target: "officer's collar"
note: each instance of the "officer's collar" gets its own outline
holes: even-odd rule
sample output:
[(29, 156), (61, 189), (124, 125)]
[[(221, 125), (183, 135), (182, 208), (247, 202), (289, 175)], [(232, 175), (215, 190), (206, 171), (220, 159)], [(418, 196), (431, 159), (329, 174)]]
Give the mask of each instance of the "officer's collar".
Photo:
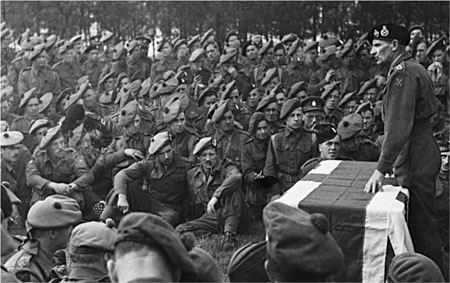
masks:
[(411, 56), (412, 55), (408, 52), (407, 51), (403, 52), (396, 57), (391, 64), (389, 70), (391, 70), (397, 65), (403, 61), (410, 58)]

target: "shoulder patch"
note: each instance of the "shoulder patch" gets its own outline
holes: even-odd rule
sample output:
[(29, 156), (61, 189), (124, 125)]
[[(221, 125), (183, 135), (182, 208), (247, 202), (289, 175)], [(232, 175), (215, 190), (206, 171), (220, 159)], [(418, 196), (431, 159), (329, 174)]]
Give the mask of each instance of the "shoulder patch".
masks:
[(395, 70), (403, 70), (403, 68), (402, 64), (398, 64), (395, 68)]

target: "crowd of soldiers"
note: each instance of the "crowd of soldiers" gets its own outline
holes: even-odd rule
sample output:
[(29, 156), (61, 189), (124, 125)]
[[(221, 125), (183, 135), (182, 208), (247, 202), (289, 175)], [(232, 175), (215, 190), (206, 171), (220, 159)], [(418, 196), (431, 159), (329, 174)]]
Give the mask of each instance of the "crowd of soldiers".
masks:
[[(11, 30), (3, 23), (1, 27), (1, 154), (2, 216), (5, 230), (22, 237), (24, 244), (5, 264), (11, 270), (22, 268), (35, 272), (25, 276), (26, 280), (45, 281), (68, 274), (64, 267), (65, 255), (57, 255), (70, 242), (79, 240), (86, 234), (99, 246), (89, 247), (70, 245), (69, 251), (84, 255), (92, 248), (111, 251), (112, 243), (94, 237), (100, 233), (108, 239), (111, 228), (97, 222), (116, 222), (126, 232), (116, 246), (127, 237), (142, 245), (148, 240), (132, 234), (138, 230), (152, 234), (152, 241), (164, 242), (168, 254), (187, 277), (192, 269), (191, 255), (173, 253), (181, 243), (178, 237), (192, 233), (196, 236), (219, 233), (221, 249), (230, 250), (236, 248), (236, 235), (244, 233), (249, 221), (262, 221), (264, 208), (279, 197), (323, 160), (378, 161), (383, 140), (383, 95), (389, 66), (376, 65), (371, 55), (371, 45), (366, 35), (343, 41), (328, 33), (318, 41), (307, 40), (292, 33), (283, 36), (277, 43), (258, 34), (243, 36), (232, 29), (221, 43), (212, 29), (189, 38), (165, 37), (158, 44), (155, 58), (147, 57), (152, 39), (145, 34), (124, 42), (108, 30), (87, 40), (80, 35), (64, 40), (57, 35), (39, 36), (28, 31), (13, 39)], [(448, 253), (448, 167), (449, 145), (448, 116), (449, 50), (445, 36), (428, 45), (422, 26), (411, 26), (410, 31), (411, 40), (408, 47), (414, 58), (427, 69), (433, 81), (439, 109), (431, 119), (434, 133), (442, 152), (441, 172), (437, 180), (436, 207), (440, 222), (442, 245)], [(123, 255), (122, 264), (138, 264), (125, 255), (131, 251), (138, 253), (139, 247), (125, 244), (119, 253)], [(144, 219), (152, 223), (160, 221), (155, 214), (171, 225), (158, 223), (145, 227)], [(83, 262), (83, 256), (72, 256), (72, 264)], [(108, 274), (99, 272), (95, 280)], [(74, 229), (68, 227), (86, 221)]]

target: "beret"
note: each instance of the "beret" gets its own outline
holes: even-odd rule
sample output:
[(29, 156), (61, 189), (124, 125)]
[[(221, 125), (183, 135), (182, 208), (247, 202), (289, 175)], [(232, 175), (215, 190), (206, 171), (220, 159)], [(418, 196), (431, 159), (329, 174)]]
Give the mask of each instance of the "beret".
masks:
[(114, 60), (118, 60), (121, 56), (123, 52), (124, 48), (124, 44), (123, 42), (119, 42), (114, 48), (113, 54), (112, 55), (112, 59)]
[(43, 52), (46, 50), (46, 44), (44, 43), (36, 45), (33, 47), (33, 51), (29, 54), (29, 58), (30, 60), (34, 60), (36, 58)]
[(189, 49), (195, 42), (199, 42), (200, 40), (200, 35), (196, 35), (192, 37), (191, 37), (188, 42), (187, 45)]
[(325, 52), (319, 55), (319, 57), (317, 59), (318, 62), (323, 62), (327, 60), (331, 57), (336, 55), (336, 46), (334, 45), (332, 45), (325, 48)]
[(356, 108), (355, 113), (362, 115), (363, 112), (367, 111), (371, 111), (373, 115), (374, 111), (374, 110), (370, 102), (369, 101), (364, 103), (363, 103), (359, 105), (357, 109)]
[(68, 96), (70, 96), (72, 90), (71, 88), (67, 88), (63, 90), (62, 90), (56, 98), (55, 103), (55, 105), (57, 105), (61, 99), (66, 98)]
[(167, 70), (169, 71), (164, 72), (162, 76), (162, 79), (165, 81), (169, 80), (169, 79), (174, 77), (175, 73), (175, 71), (173, 70)]
[(230, 31), (226, 34), (225, 38), (225, 42), (228, 42), (229, 37), (234, 36), (232, 35), (238, 36), (238, 31), (234, 29)]
[(188, 43), (186, 39), (178, 39), (175, 43), (173, 47), (173, 51), (175, 51), (176, 53), (177, 48), (184, 44), (187, 45), (187, 43)]
[(127, 50), (129, 53), (133, 51), (138, 45), (139, 47), (139, 42), (136, 40), (130, 40), (132, 41), (128, 42), (127, 46)]
[(39, 98), (38, 114), (43, 112), (49, 107), (52, 102), (53, 98), (53, 93), (49, 92), (48, 92)]
[(206, 52), (203, 48), (199, 48), (195, 50), (194, 50), (191, 55), (189, 59), (189, 62), (193, 63), (194, 62), (198, 60), (200, 58), (206, 54)]
[(0, 39), (2, 39), (6, 37), (7, 35), (11, 33), (12, 34), (10, 29), (6, 28), (5, 29), (1, 29), (0, 35)]
[(281, 50), (285, 51), (285, 49), (282, 43), (279, 43), (275, 44), (274, 48), (274, 52), (278, 51), (276, 50)]
[(102, 43), (105, 43), (106, 42), (113, 37), (113, 33), (109, 31), (104, 31), (100, 39), (98, 40)]
[(322, 143), (332, 139), (338, 135), (337, 131), (333, 124), (329, 123), (325, 124), (319, 124), (319, 129), (317, 133), (316, 134), (318, 144), (322, 144)]
[(9, 128), (9, 123), (5, 120), (0, 120), (0, 132), (7, 131)]
[(0, 135), (0, 139), (1, 143), (0, 146), (3, 147), (11, 146), (21, 143), (24, 138), (23, 134), (21, 132), (17, 131), (5, 131), (7, 132), (2, 132)]
[(59, 134), (60, 130), (60, 126), (54, 126), (56, 127), (49, 128), (46, 133), (41, 140), (40, 145), (39, 143), (39, 148), (43, 150), (46, 149), (46, 148), (53, 139)]
[(258, 55), (262, 56), (263, 55), (266, 53), (269, 48), (273, 47), (273, 41), (271, 40), (263, 44), (261, 48), (258, 51)]
[(322, 88), (322, 92), (321, 97), (322, 99), (326, 100), (327, 96), (334, 90), (338, 90), (338, 82), (333, 82), (326, 85)]
[(317, 41), (313, 41), (308, 43), (307, 43), (304, 48), (303, 50), (305, 53), (310, 50), (315, 49), (317, 50), (317, 48), (319, 44)]
[(340, 52), (340, 54), (339, 54), (341, 58), (345, 57), (350, 51), (352, 51), (354, 46), (353, 45), (353, 40), (351, 39), (349, 39), (344, 45)]
[(31, 136), (34, 132), (35, 131), (43, 127), (50, 127), (51, 125), (50, 121), (46, 119), (37, 119), (31, 123), (31, 127), (30, 128), (29, 133)]
[(43, 38), (42, 38), (38, 36), (33, 36), (27, 39), (31, 42), (31, 44), (34, 46), (39, 45), (43, 43)]
[(77, 82), (76, 91), (78, 90), (83, 83), (89, 82), (89, 76), (87, 75), (83, 75), (85, 76), (80, 76), (82, 77), (78, 78)]
[(229, 282), (270, 282), (265, 270), (264, 265), (266, 258), (266, 244), (265, 240), (260, 242), (252, 242), (245, 245), (241, 247), (233, 254), (231, 258), (228, 266), (227, 273), (229, 277)]
[(431, 56), (434, 51), (437, 50), (441, 50), (445, 51), (446, 47), (446, 44), (447, 38), (444, 36), (440, 38), (432, 43), (427, 50), (426, 53), (427, 56)]
[(169, 94), (174, 91), (177, 87), (179, 83), (177, 79), (173, 78), (170, 79), (166, 81), (161, 84), (160, 84), (156, 92), (157, 92), (158, 95)]
[(151, 79), (150, 77), (148, 78), (142, 82), (140, 92), (139, 90), (139, 95), (141, 96), (145, 96), (149, 95), (149, 93), (151, 86)]
[(82, 214), (78, 203), (74, 199), (61, 195), (50, 195), (46, 199), (37, 201), (34, 205), (33, 204), (28, 212), (26, 221), (27, 231), (29, 231), (34, 228), (41, 228), (45, 229), (62, 227), (74, 225), (80, 222)]
[(219, 102), (218, 108), (215, 110), (213, 115), (211, 119), (213, 123), (217, 123), (221, 120), (223, 116), (229, 109), (228, 105), (229, 99), (227, 99)]
[(256, 131), (256, 129), (259, 123), (260, 122), (264, 120), (268, 121), (264, 113), (260, 112), (254, 112), (251, 117), (249, 122), (248, 131), (249, 133), (253, 135)]
[(277, 75), (278, 75), (278, 69), (275, 67), (270, 69), (265, 73), (261, 83), (262, 86), (265, 86), (268, 82)]
[(63, 54), (68, 51), (68, 50), (73, 49), (73, 43), (70, 41), (68, 41), (66, 42), (60, 46), (58, 52), (59, 54)]
[(236, 80), (232, 80), (232, 81), (222, 87), (221, 100), (225, 100), (228, 99), (231, 93), (236, 87)]
[(371, 79), (369, 80), (364, 82), (360, 88), (357, 95), (360, 96), (362, 96), (368, 89), (373, 88), (377, 88), (376, 83), (376, 79)]
[(286, 118), (290, 113), (301, 106), (300, 100), (297, 98), (290, 98), (292, 99), (288, 99), (283, 105), (280, 115), (280, 120), (282, 120)]
[(356, 100), (356, 95), (355, 97), (356, 92), (354, 91), (346, 94), (341, 98), (338, 104), (338, 107), (342, 108), (343, 107), (349, 102), (353, 100)]
[(130, 124), (133, 120), (137, 113), (138, 107), (138, 105), (137, 101), (133, 100), (129, 102), (120, 110), (119, 118), (118, 119), (118, 125), (122, 127), (124, 127)]
[(281, 40), (282, 43), (292, 42), (296, 40), (298, 38), (296, 34), (292, 33), (290, 33), (285, 35), (284, 35)]
[(166, 131), (158, 133), (151, 139), (151, 142), (149, 148), (149, 154), (150, 156), (155, 154), (165, 146), (170, 144), (170, 137), (168, 132)]
[(306, 91), (307, 89), (307, 82), (303, 81), (301, 81), (292, 85), (288, 94), (288, 98), (293, 98), (301, 91)]
[(96, 222), (92, 221), (78, 225), (73, 229), (70, 240), (69, 247), (70, 252), (77, 253), (93, 253), (101, 251), (113, 252), (114, 248), (114, 244), (116, 240), (118, 235), (117, 231), (109, 227), (105, 224), (100, 222)]
[(196, 280), (197, 274), (196, 267), (188, 253), (188, 251), (173, 227), (165, 220), (162, 217), (148, 213), (134, 212), (124, 216), (119, 225), (118, 230), (118, 237), (116, 241), (116, 245), (124, 241), (136, 242), (161, 249), (172, 262), (173, 264), (181, 269), (184, 276), (191, 277), (185, 281), (193, 282)]
[(325, 103), (323, 99), (319, 97), (315, 96), (312, 96), (305, 99), (301, 102), (301, 105), (303, 113), (305, 113), (311, 111), (323, 111)]
[[(297, 38), (292, 44), (289, 48), (289, 49), (287, 53), (288, 58), (289, 57), (293, 55), (300, 46), (301, 48), (302, 42), (300, 39), (301, 38)], [(276, 52), (276, 47), (275, 50)]]
[(200, 106), (203, 102), (203, 99), (210, 96), (217, 96), (217, 90), (215, 88), (208, 86), (199, 94), (198, 99), (198, 103)]
[(90, 51), (94, 50), (98, 50), (98, 46), (94, 44), (93, 44), (91, 45), (90, 45), (85, 49), (84, 54), (89, 54), (90, 52)]
[(11, 94), (12, 94), (14, 90), (13, 86), (8, 86), (6, 87), (1, 89), (0, 92), (1, 101), (3, 101), (9, 98)]
[(247, 41), (244, 46), (244, 48), (242, 48), (242, 55), (243, 57), (247, 57), (247, 51), (246, 51), (248, 47), (252, 45), (255, 46), (256, 50), (257, 49), (259, 48), (257, 47), (255, 42), (250, 40), (251, 41)]
[(229, 47), (228, 49), (227, 47), (227, 52), (220, 57), (219, 64), (221, 64), (228, 63), (231, 59), (237, 55), (237, 49), (235, 48)]
[(82, 39), (82, 35), (77, 35), (73, 37), (70, 39), (70, 42), (74, 43), (80, 41)]
[(159, 87), (164, 83), (162, 82), (158, 82), (154, 83), (150, 88), (149, 93), (150, 98), (155, 98), (160, 95), (159, 94), (158, 91), (157, 93)]
[(48, 36), (44, 41), (46, 45), (46, 48), (47, 50), (53, 47), (55, 44), (57, 40), (57, 36), (55, 34), (51, 34), (53, 35)]
[(66, 40), (65, 39), (62, 39), (58, 40), (55, 44), (55, 48), (57, 48), (59, 50), (60, 47), (66, 43)]
[(362, 41), (357, 43), (357, 45), (355, 51), (356, 54), (359, 54), (359, 52), (365, 49), (369, 49), (370, 47), (370, 42), (369, 44), (368, 40), (364, 40)]
[(178, 96), (174, 96), (174, 100), (173, 98), (172, 101), (168, 101), (164, 107), (163, 110), (163, 123), (168, 124), (175, 120), (182, 111), (181, 104), (181, 102)]
[(165, 38), (163, 38), (159, 43), (157, 49), (158, 52), (161, 52), (162, 48), (163, 47), (165, 43), (169, 43), (172, 48), (173, 44), (170, 40), (171, 39)]
[(101, 77), (98, 84), (100, 85), (106, 82), (109, 78), (113, 78), (115, 74), (115, 72), (113, 71), (109, 73), (108, 73)]
[(99, 42), (100, 38), (101, 38), (101, 34), (97, 34), (95, 35), (90, 37), (90, 40), (94, 43), (92, 44), (97, 44), (98, 46)]
[(70, 107), (78, 102), (79, 99), (81, 99), (85, 91), (88, 89), (89, 85), (89, 81), (85, 81), (85, 82), (81, 84), (77, 92), (76, 93), (71, 95), (65, 105), (64, 108), (65, 111)]
[(345, 116), (339, 123), (337, 129), (338, 134), (340, 135), (342, 140), (346, 140), (353, 137), (361, 131), (362, 129), (363, 120), (361, 115), (356, 113), (352, 113), (352, 114)]
[[(263, 211), (263, 219), (268, 240), (267, 243), (267, 253), (269, 260), (281, 268), (287, 270), (294, 270), (315, 275), (330, 275), (338, 273), (342, 269), (344, 258), (343, 253), (330, 233), (328, 219), (321, 213), (310, 214), (298, 208), (289, 206), (280, 202), (272, 202), (265, 207)], [(283, 270), (275, 270), (281, 273), (283, 273)]]
[(256, 111), (264, 111), (265, 109), (270, 103), (277, 102), (276, 97), (274, 93), (269, 93), (271, 94), (265, 95), (262, 98), (259, 102), (256, 108)]
[(414, 30), (418, 29), (422, 31), (423, 33), (424, 31), (424, 29), (422, 25), (419, 25), (415, 24), (417, 25), (413, 25), (409, 27), (408, 32), (409, 34)]
[(318, 43), (319, 47), (323, 49), (330, 46), (336, 46), (336, 44), (338, 41), (336, 37), (335, 36), (326, 34), (320, 39)]
[(208, 30), (207, 30), (203, 35), (200, 41), (202, 46), (206, 44), (204, 43), (207, 43), (208, 38), (212, 35), (214, 34), (214, 30), (212, 28)]
[(210, 87), (214, 87), (218, 88), (221, 83), (223, 79), (223, 76), (222, 75), (218, 75), (210, 79), (209, 84)]
[(368, 41), (372, 44), (373, 40), (380, 40), (391, 41), (395, 39), (402, 45), (407, 46), (410, 40), (410, 36), (407, 30), (404, 26), (397, 25), (392, 23), (386, 24), (380, 24), (372, 28), (368, 35)]
[(21, 45), (28, 40), (30, 32), (31, 32), (29, 28), (27, 28), (26, 31), (19, 36), (19, 40), (18, 41), (20, 45)]
[(195, 282), (222, 282), (221, 275), (218, 267), (213, 257), (209, 253), (202, 249), (198, 247), (193, 247), (189, 252), (189, 256), (194, 263), (197, 274), (197, 278)]
[(19, 108), (21, 108), (26, 105), (32, 96), (36, 89), (36, 87), (34, 87), (32, 88), (26, 92), (24, 93), (23, 97), (20, 102), (19, 104)]
[(388, 275), (391, 280), (393, 280), (388, 282), (445, 282), (442, 274), (439, 268), (436, 263), (429, 258), (421, 254), (417, 253), (402, 253), (404, 254), (397, 255), (393, 258), (389, 267)]
[(140, 35), (136, 37), (135, 36), (135, 40), (139, 41), (139, 43), (143, 45), (147, 45), (151, 43), (149, 42), (152, 42), (152, 40), (150, 36), (143, 34), (144, 35)]
[(204, 150), (210, 147), (214, 147), (214, 149), (217, 145), (215, 139), (214, 139), (211, 137), (203, 137), (205, 138), (201, 138), (197, 143), (194, 148), (193, 153), (195, 155), (201, 154)]

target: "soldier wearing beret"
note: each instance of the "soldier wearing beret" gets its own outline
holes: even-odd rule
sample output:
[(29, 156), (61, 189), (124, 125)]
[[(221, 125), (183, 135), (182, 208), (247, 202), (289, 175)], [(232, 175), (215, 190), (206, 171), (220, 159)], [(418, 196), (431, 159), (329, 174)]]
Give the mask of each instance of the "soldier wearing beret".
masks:
[(242, 63), (242, 69), (238, 70), (240, 71), (245, 75), (250, 83), (253, 77), (253, 71), (257, 66), (259, 63), (258, 52), (258, 48), (254, 42), (252, 41), (248, 41), (244, 47), (242, 51), (243, 58)]
[(178, 39), (175, 43), (173, 47), (173, 52), (175, 60), (176, 59), (178, 67), (184, 65), (186, 65), (188, 62), (189, 56), (188, 58), (189, 53), (188, 46), (187, 48), (187, 43), (188, 43), (186, 39)]
[(369, 41), (373, 42), (371, 53), (375, 58), (378, 65), (390, 65), (384, 93), (383, 105), (384, 119), (384, 132), (385, 136), (377, 168), (364, 188), (366, 192), (375, 192), (382, 184), (385, 174), (393, 168), (395, 176), (400, 186), (408, 188), (410, 193), (408, 216), (408, 224), (414, 246), (416, 252), (422, 253), (431, 258), (438, 266), (442, 267), (442, 257), (434, 206), (435, 183), (440, 167), (439, 149), (433, 137), (429, 118), (438, 110), (432, 81), (424, 68), (404, 50), (409, 41), (408, 31), (404, 27), (391, 24), (382, 24), (373, 28), (369, 33)]
[(330, 233), (329, 223), (325, 215), (316, 213), (310, 214), (298, 208), (289, 206), (280, 202), (274, 202), (265, 207), (263, 214), (266, 233), (268, 237), (267, 246), (267, 259), (264, 266), (269, 278), (274, 282), (327, 282), (330, 276), (339, 273), (343, 267), (344, 259), (343, 253)]
[(170, 40), (164, 39), (160, 43), (158, 47), (158, 52), (161, 52), (161, 56), (160, 60), (155, 62), (151, 67), (150, 76), (151, 82), (155, 82), (161, 79), (164, 73), (170, 70), (176, 70), (177, 66), (177, 62), (172, 58), (172, 51), (173, 47)]
[(31, 67), (31, 61), (29, 58), (29, 56), (33, 49), (33, 45), (29, 42), (25, 42), (21, 44), (21, 53), (23, 54), (17, 54), (16, 58), (9, 63), (7, 74), (7, 77), (12, 87), (13, 86), (16, 92), (17, 90), (18, 92), (18, 79), (21, 71), (26, 68)]
[(126, 51), (124, 47), (124, 43), (123, 42), (119, 42), (118, 44), (113, 47), (111, 55), (111, 61), (106, 63), (104, 67), (100, 76), (100, 78), (102, 78), (107, 74), (111, 72), (113, 72), (116, 77), (119, 77), (120, 74), (123, 73), (127, 74), (127, 56)]
[(359, 69), (356, 65), (354, 45), (352, 39), (349, 39), (339, 53), (342, 64), (338, 69), (336, 69), (335, 75), (336, 81), (340, 82), (340, 93), (343, 94), (351, 92), (357, 91), (360, 85), (360, 83), (368, 79), (367, 71), (363, 71)]
[[(0, 114), (1, 116), (1, 120), (5, 121), (10, 125), (11, 125), (13, 121), (17, 119), (19, 116), (16, 114), (12, 113), (11, 108), (11, 103), (8, 98), (8, 96), (4, 93), (2, 92), (4, 91), (2, 88), (1, 99), (1, 110)], [(12, 91), (12, 87), (8, 87), (11, 89)]]
[(361, 104), (355, 111), (355, 113), (359, 114), (362, 116), (363, 120), (363, 124), (362, 131), (358, 134), (361, 136), (373, 142), (377, 141), (379, 136), (380, 136), (379, 132), (377, 131), (377, 127), (375, 121), (375, 114), (374, 110), (371, 105), (370, 102), (368, 102)]
[(303, 114), (300, 102), (298, 98), (288, 99), (281, 112), (280, 119), (286, 119), (286, 128), (282, 131), (272, 136), (269, 145), (265, 166), (263, 171), (263, 175), (277, 178), (278, 182), (273, 189), (274, 195), (281, 195), (299, 180), (301, 176), (301, 166), (308, 160), (315, 156), (314, 150), (316, 147), (312, 132), (308, 131), (303, 128)]
[(328, 123), (332, 123), (335, 125), (337, 125), (344, 115), (344, 112), (338, 106), (341, 97), (339, 89), (339, 84), (335, 82), (324, 86), (322, 90), (321, 98), (325, 101), (324, 110), (324, 114), (323, 121)]
[(70, 260), (70, 270), (67, 276), (60, 282), (75, 282), (79, 281), (102, 282), (110, 282), (107, 267), (107, 261), (112, 255), (114, 251), (114, 244), (118, 236), (117, 230), (112, 225), (109, 220), (107, 224), (96, 222), (89, 222), (78, 225), (73, 229), (68, 246), (68, 257)]
[(192, 52), (189, 59), (190, 68), (190, 72), (188, 72), (188, 78), (190, 74), (192, 74), (194, 86), (194, 98), (199, 94), (198, 88), (202, 85), (207, 86), (212, 75), (212, 71), (208, 69), (207, 64), (208, 64), (205, 50), (200, 48)]
[(318, 42), (312, 42), (307, 44), (303, 48), (300, 42), (297, 50), (293, 55), (293, 59), (287, 67), (288, 75), (288, 85), (291, 86), (296, 83), (301, 81), (308, 82), (313, 74), (318, 68), (316, 61), (317, 57), (317, 52)]
[(31, 66), (22, 70), (19, 75), (18, 84), (18, 91), (19, 95), (22, 95), (30, 89), (35, 88), (36, 94), (40, 97), (44, 94), (48, 92), (57, 93), (61, 90), (61, 86), (60, 81), (58, 74), (51, 70), (48, 65), (49, 59), (48, 55), (45, 50), (46, 44), (41, 44), (34, 47), (33, 51), (30, 53), (29, 58), (32, 62)]
[(278, 132), (283, 129), (284, 129), (285, 125), (281, 123), (279, 117), (280, 117), (275, 94), (271, 92), (267, 95), (263, 96), (258, 105), (256, 109), (257, 112), (261, 112), (264, 113), (267, 119), (269, 130), (270, 135), (272, 135)]
[(264, 43), (262, 47), (258, 50), (258, 55), (260, 59), (260, 64), (253, 70), (252, 79), (252, 83), (256, 88), (260, 88), (261, 86), (262, 81), (266, 72), (270, 69), (274, 67), (274, 57), (273, 59), (274, 52), (274, 48), (273, 43), (271, 40), (265, 43)]
[(22, 277), (19, 279), (25, 282), (47, 282), (51, 279), (50, 275), (53, 264), (53, 256), (56, 251), (66, 248), (72, 231), (72, 226), (78, 224), (81, 219), (81, 213), (79, 205), (74, 199), (60, 195), (52, 195), (35, 203), (29, 210), (26, 222), (27, 230), (29, 237), (26, 242), (22, 245), (20, 250), (5, 263), (5, 267), (11, 272), (21, 272)]
[(83, 64), (81, 67), (83, 72), (83, 74), (87, 75), (89, 77), (89, 81), (93, 86), (97, 86), (102, 72), (105, 65), (105, 64), (99, 61), (99, 51), (97, 46), (96, 45), (92, 45), (87, 47), (84, 53), (86, 56), (87, 54), (87, 59)]
[(317, 63), (320, 67), (320, 69), (314, 72), (311, 76), (308, 83), (308, 87), (307, 91), (308, 95), (314, 95), (319, 96), (321, 89), (326, 85), (332, 83), (335, 79), (335, 70), (337, 66), (336, 59), (336, 47), (333, 45), (326, 48), (324, 53), (320, 54), (317, 59)]
[(392, 260), (389, 266), (386, 282), (392, 283), (405, 282), (446, 282), (449, 280), (445, 280), (443, 275), (436, 263), (426, 256), (419, 253), (413, 252), (407, 252), (395, 256)]
[(52, 68), (59, 76), (61, 85), (61, 89), (71, 88), (74, 92), (77, 85), (77, 80), (83, 75), (83, 71), (77, 59), (77, 55), (73, 45), (71, 42), (67, 42), (60, 47), (58, 52), (63, 58), (60, 62), (56, 63)]
[(219, 62), (220, 58), (220, 52), (218, 44), (216, 41), (209, 41), (205, 43), (204, 48), (206, 52), (207, 62), (207, 69), (211, 71), (213, 75), (217, 75), (220, 71), (218, 67)]
[(82, 156), (78, 154), (75, 150), (66, 146), (59, 126), (49, 129), (42, 139), (38, 149), (33, 155), (33, 159), (26, 165), (26, 179), (27, 183), (32, 189), (32, 198), (30, 203), (33, 204), (37, 201), (44, 199), (48, 196), (57, 194), (71, 197), (78, 201), (83, 210), (85, 202), (84, 191), (88, 189), (88, 185), (93, 182), (93, 177), (89, 172), (89, 168)]
[[(443, 131), (435, 134), (439, 147), (441, 154), (441, 166), (440, 171), (436, 180), (435, 205), (441, 238), (441, 246), (443, 247), (444, 251), (448, 252), (449, 248), (449, 179), (449, 162), (450, 150), (449, 133), (448, 129)], [(446, 273), (444, 270), (444, 274)]]
[(43, 137), (47, 131), (51, 126), (51, 122), (47, 119), (39, 119), (33, 121), (30, 128), (29, 134), (33, 139), (34, 140), (33, 145), (30, 151), (33, 152), (40, 143)]
[(193, 213), (194, 219), (178, 226), (176, 229), (181, 234), (188, 232), (192, 232), (196, 235), (203, 235), (209, 233), (219, 234), (223, 233), (222, 246), (223, 250), (231, 250), (235, 244), (235, 237), (244, 219), (245, 211), (244, 197), (241, 190), (242, 175), (236, 165), (230, 159), (221, 160), (216, 150), (216, 144), (214, 139), (210, 137), (201, 138), (194, 149), (194, 154), (199, 158), (200, 163), (188, 171), (187, 176), (189, 193), (194, 206)]

